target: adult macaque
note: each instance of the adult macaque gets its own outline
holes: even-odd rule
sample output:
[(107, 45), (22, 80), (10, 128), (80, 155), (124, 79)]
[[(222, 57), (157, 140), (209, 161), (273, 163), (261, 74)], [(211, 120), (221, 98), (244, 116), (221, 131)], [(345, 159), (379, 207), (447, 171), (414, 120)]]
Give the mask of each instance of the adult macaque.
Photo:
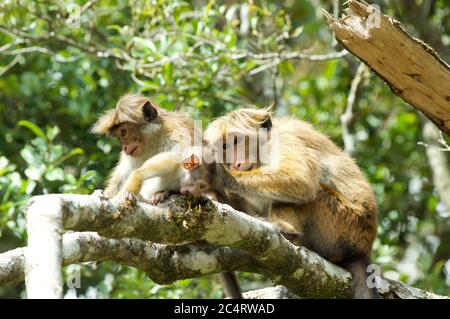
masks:
[[(372, 246), (377, 230), (377, 207), (373, 193), (360, 170), (353, 160), (339, 149), (329, 138), (313, 129), (308, 123), (292, 118), (271, 118), (269, 110), (241, 109), (230, 113), (212, 122), (206, 131), (205, 138), (219, 153), (223, 151), (223, 156), (216, 156), (216, 160), (227, 159), (222, 165), (223, 169), (221, 177), (225, 194), (236, 194), (260, 216), (268, 215), (268, 220), (275, 224), (287, 233), (297, 233), (296, 243), (311, 249), (330, 261), (344, 267), (352, 274), (353, 292), (355, 298), (377, 298), (378, 294), (375, 288), (369, 288), (366, 282), (368, 275), (366, 271), (370, 258)], [(236, 152), (241, 144), (252, 138), (261, 136), (261, 128), (266, 129), (265, 142), (259, 143), (256, 161), (251, 161), (252, 154), (245, 152), (245, 156), (237, 156)], [(192, 189), (196, 187), (195, 180), (189, 184)], [(262, 148), (273, 154), (262, 154)]]

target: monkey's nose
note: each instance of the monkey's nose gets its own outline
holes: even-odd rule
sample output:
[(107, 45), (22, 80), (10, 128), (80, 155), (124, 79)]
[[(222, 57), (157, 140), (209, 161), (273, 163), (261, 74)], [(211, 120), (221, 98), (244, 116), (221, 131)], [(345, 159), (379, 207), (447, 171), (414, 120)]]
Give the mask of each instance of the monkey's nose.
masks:
[(123, 148), (123, 152), (127, 155), (132, 155), (134, 151), (138, 148), (138, 146), (132, 145), (124, 145)]
[(233, 171), (234, 170), (238, 170), (239, 172), (241, 165), (241, 163), (233, 163), (231, 167)]

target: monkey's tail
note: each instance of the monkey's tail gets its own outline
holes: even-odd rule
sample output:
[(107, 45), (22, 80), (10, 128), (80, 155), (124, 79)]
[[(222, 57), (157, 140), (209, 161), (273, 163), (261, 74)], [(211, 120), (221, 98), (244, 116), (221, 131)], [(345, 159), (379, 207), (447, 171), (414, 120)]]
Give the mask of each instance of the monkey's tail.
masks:
[(368, 277), (367, 268), (370, 263), (370, 258), (365, 255), (360, 255), (344, 261), (341, 265), (351, 273), (352, 277), (352, 286), (353, 298), (358, 299), (379, 299), (380, 297), (376, 287), (370, 288), (367, 281)]
[(234, 273), (230, 272), (225, 272), (220, 274), (220, 278), (224, 288), (226, 296), (233, 299), (243, 299), (243, 296), (242, 296), (240, 287), (236, 277)]

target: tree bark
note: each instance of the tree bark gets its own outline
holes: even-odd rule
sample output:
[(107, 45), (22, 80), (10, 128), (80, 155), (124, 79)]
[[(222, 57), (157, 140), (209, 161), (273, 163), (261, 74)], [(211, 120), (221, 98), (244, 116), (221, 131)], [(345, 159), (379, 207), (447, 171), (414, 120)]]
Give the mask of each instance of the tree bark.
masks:
[(61, 235), (62, 227), (61, 222), (62, 214), (58, 201), (41, 202), (37, 205), (33, 205), (29, 208), (27, 216), (27, 229), (28, 237), (34, 239), (28, 241), (28, 247), (25, 262), (26, 284), (27, 296), (30, 298), (61, 298), (63, 293), (61, 267), (62, 261), (62, 257), (61, 253), (62, 249)]
[(445, 205), (446, 209), (450, 211), (450, 167), (447, 158), (447, 151), (450, 151), (443, 148), (443, 145), (439, 143), (441, 137), (437, 128), (429, 121), (425, 119), (422, 130), (424, 139), (426, 146), (426, 153), (432, 174), (433, 178), (433, 184), (436, 189), (440, 199)]
[(329, 26), (334, 31), (336, 39), (350, 52), (368, 65), (374, 71), (389, 85), (393, 92), (424, 114), (444, 132), (450, 135), (450, 67), (432, 48), (423, 42), (410, 36), (397, 21), (388, 16), (384, 15), (373, 6), (353, 0), (349, 0), (345, 15), (338, 20), (325, 11)]
[[(92, 195), (46, 195), (33, 198), (28, 211), (28, 224), (37, 230), (29, 234), (29, 247), (16, 249), (0, 255), (0, 284), (19, 281), (30, 276), (28, 265), (37, 253), (31, 249), (41, 251), (37, 244), (52, 248), (61, 243), (61, 252), (54, 249), (47, 252), (50, 262), (43, 257), (39, 260), (33, 259), (34, 266), (32, 276), (49, 276), (44, 273), (49, 272), (60, 278), (61, 264), (101, 260), (111, 260), (143, 270), (157, 283), (166, 284), (179, 279), (190, 278), (219, 272), (239, 270), (263, 274), (301, 298), (341, 298), (350, 296), (351, 277), (349, 273), (303, 247), (297, 247), (288, 241), (270, 224), (235, 210), (229, 206), (203, 199), (197, 200), (175, 195), (161, 205), (155, 206), (139, 203), (128, 205), (106, 199), (97, 192)], [(388, 297), (433, 298), (442, 297), (396, 283), (382, 280), (381, 294)], [(31, 298), (62, 297), (62, 285), (55, 284), (56, 280), (39, 281), (42, 295), (36, 287), (28, 287), (39, 282), (26, 278), (27, 292), (32, 291)], [(58, 225), (63, 225), (66, 230), (86, 231), (82, 233), (68, 233), (62, 236)], [(36, 236), (50, 229), (55, 229), (54, 235), (41, 238)], [(168, 243), (172, 245), (156, 244), (145, 240)]]

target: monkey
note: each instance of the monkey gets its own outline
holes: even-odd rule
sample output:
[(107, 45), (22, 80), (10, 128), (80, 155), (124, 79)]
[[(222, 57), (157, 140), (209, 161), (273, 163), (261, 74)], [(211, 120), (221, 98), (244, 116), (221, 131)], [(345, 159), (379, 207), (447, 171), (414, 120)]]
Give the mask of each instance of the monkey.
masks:
[[(119, 161), (108, 179), (104, 193), (107, 198), (121, 197), (131, 193), (140, 194), (143, 200), (156, 204), (166, 199), (171, 192), (179, 190), (180, 185), (177, 179), (180, 175), (175, 174), (173, 179), (170, 174), (181, 168), (177, 165), (170, 165), (166, 167), (160, 163), (168, 164), (185, 149), (191, 146), (195, 132), (193, 121), (189, 116), (181, 112), (169, 112), (158, 106), (148, 98), (137, 94), (129, 93), (120, 98), (114, 108), (109, 110), (98, 119), (91, 129), (93, 133), (107, 136), (112, 135), (120, 140), (122, 147)], [(242, 298), (239, 285), (233, 273), (223, 273), (221, 275), (225, 290), (231, 298)], [(143, 164), (149, 160), (152, 167), (158, 166), (159, 172), (147, 184), (143, 178), (139, 178)]]
[[(180, 162), (179, 155), (171, 151), (160, 153), (152, 157), (141, 166), (132, 172), (125, 182), (123, 187), (125, 196), (133, 198), (139, 194), (144, 180), (148, 180), (151, 184), (155, 184), (161, 189), (179, 190), (183, 194), (191, 193), (192, 195), (197, 197), (203, 194), (212, 183), (212, 178), (213, 174), (210, 166), (200, 166), (201, 157), (201, 153), (196, 152), (195, 148), (190, 148), (187, 155), (184, 160)], [(243, 299), (239, 284), (235, 275), (231, 272), (225, 272), (220, 274), (220, 279), (227, 295), (234, 299)], [(195, 189), (182, 186), (189, 184), (191, 179), (195, 179), (196, 183)], [(227, 201), (225, 193), (220, 193), (216, 196), (223, 201)], [(153, 204), (161, 202), (162, 198), (153, 199)]]
[[(159, 153), (168, 151), (179, 152), (184, 148), (189, 146), (194, 134), (194, 128), (193, 121), (188, 115), (181, 112), (169, 112), (160, 107), (146, 97), (135, 94), (129, 93), (119, 99), (115, 108), (108, 110), (94, 125), (92, 129), (93, 133), (104, 135), (112, 135), (119, 139), (122, 146), (119, 162), (109, 177), (104, 193), (109, 198), (116, 196), (122, 190), (126, 179), (147, 160)], [(161, 189), (154, 184), (150, 189), (143, 189), (142, 194), (144, 198), (151, 202), (155, 203), (164, 199), (172, 189)]]
[[(206, 129), (204, 139), (224, 156), (216, 156), (216, 161), (220, 162), (222, 185), (216, 183), (213, 187), (223, 187), (226, 193), (236, 194), (255, 210), (258, 215), (267, 217), (268, 221), (277, 225), (287, 233), (297, 233), (296, 243), (314, 251), (326, 259), (347, 269), (352, 274), (352, 292), (354, 298), (379, 298), (377, 290), (369, 288), (366, 283), (368, 276), (366, 270), (370, 262), (372, 246), (376, 236), (378, 210), (373, 191), (355, 162), (325, 135), (314, 129), (310, 124), (292, 117), (272, 117), (269, 109), (258, 110), (245, 108), (231, 112), (213, 121)], [(259, 137), (261, 131), (266, 133), (265, 143), (258, 145), (258, 152), (262, 151), (261, 146), (273, 154), (268, 157), (258, 153), (255, 161), (250, 161), (249, 152), (239, 158), (236, 151), (243, 144), (247, 144), (246, 137)], [(189, 186), (196, 187), (194, 179)]]
[[(202, 154), (198, 154), (192, 155), (191, 163), (188, 168), (184, 171), (184, 175), (181, 182), (180, 189), (181, 194), (185, 194), (189, 193), (195, 197), (199, 197), (205, 193), (211, 199), (231, 206), (238, 211), (244, 212), (266, 222), (268, 217), (257, 211), (253, 205), (246, 201), (238, 194), (231, 192), (227, 192), (224, 184), (228, 184), (227, 180), (234, 178), (225, 170), (223, 166), (215, 162), (208, 163), (204, 159), (200, 160), (199, 157), (209, 152), (211, 156), (211, 149), (204, 148)], [(289, 240), (295, 243), (300, 238), (301, 234), (294, 229), (290, 224), (280, 220), (273, 220), (272, 223), (281, 234)], [(239, 170), (252, 168), (253, 164), (246, 163), (245, 165), (240, 165)]]
[[(211, 177), (207, 169), (199, 166), (200, 160), (199, 154), (192, 148), (188, 148), (184, 160), (180, 162), (180, 156), (177, 152), (169, 151), (157, 154), (146, 161), (138, 168), (131, 172), (131, 173), (125, 181), (123, 185), (123, 191), (125, 195), (138, 196), (141, 191), (144, 182), (148, 182), (153, 185), (153, 189), (156, 189), (155, 193), (161, 193), (167, 190), (178, 191), (182, 194), (188, 193), (182, 186), (185, 179), (191, 177), (186, 173), (198, 167), (200, 168), (195, 169), (196, 185), (196, 189), (188, 192), (197, 198), (202, 195), (205, 187), (207, 186), (207, 180)], [(166, 198), (157, 197), (152, 200), (152, 204), (157, 205)]]

